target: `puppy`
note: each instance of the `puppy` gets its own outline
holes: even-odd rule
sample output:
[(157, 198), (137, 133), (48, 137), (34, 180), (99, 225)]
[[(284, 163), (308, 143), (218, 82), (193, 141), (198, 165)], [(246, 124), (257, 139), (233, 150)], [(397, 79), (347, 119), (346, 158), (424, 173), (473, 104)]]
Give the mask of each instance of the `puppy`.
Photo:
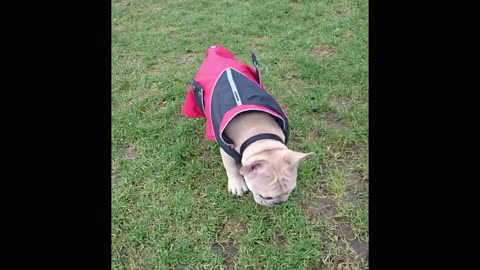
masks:
[(219, 144), (222, 159), (228, 179), (228, 190), (235, 195), (240, 196), (250, 189), (257, 204), (268, 206), (280, 204), (288, 200), (289, 196), (296, 186), (297, 170), (300, 163), (313, 153), (303, 153), (290, 150), (287, 146), (289, 135), (288, 117), (285, 111), (277, 101), (266, 92), (261, 82), (255, 55), (252, 52), (252, 59), (255, 69), (234, 58), (228, 50), (221, 46), (211, 46), (206, 52), (206, 56), (195, 76), (182, 106), (182, 113), (189, 118), (206, 117), (206, 138)]

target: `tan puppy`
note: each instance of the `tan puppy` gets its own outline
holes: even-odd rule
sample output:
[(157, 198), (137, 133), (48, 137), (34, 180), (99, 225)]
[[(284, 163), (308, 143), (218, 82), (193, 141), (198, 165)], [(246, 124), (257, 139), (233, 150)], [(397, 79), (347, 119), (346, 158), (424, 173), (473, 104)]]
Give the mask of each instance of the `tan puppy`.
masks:
[(217, 44), (208, 48), (204, 59), (193, 79), (182, 106), (182, 113), (189, 118), (206, 118), (205, 137), (209, 140), (214, 141), (220, 146), (223, 163), (227, 174), (229, 191), (238, 196), (250, 189), (257, 203), (269, 206), (285, 202), (296, 185), (297, 169), (300, 161), (311, 155), (292, 151), (287, 148), (289, 133), (288, 116), (280, 104), (266, 91), (261, 82), (256, 56), (252, 53), (252, 61), (255, 69), (238, 60), (225, 48)]
[[(222, 159), (228, 178), (228, 190), (235, 195), (240, 196), (250, 189), (257, 203), (266, 206), (272, 206), (287, 201), (290, 194), (296, 186), (297, 170), (299, 163), (314, 153), (303, 153), (292, 151), (284, 144), (276, 140), (264, 139), (253, 143), (245, 149), (241, 160), (242, 166), (238, 165), (233, 158), (220, 148)], [(240, 146), (249, 138), (257, 134), (264, 133), (272, 133), (279, 136), (284, 142), (285, 136), (280, 127), (270, 115), (266, 113), (257, 111), (253, 111), (240, 114), (234, 118), (227, 126), (225, 130), (226, 134), (234, 141), (235, 149), (239, 153)]]

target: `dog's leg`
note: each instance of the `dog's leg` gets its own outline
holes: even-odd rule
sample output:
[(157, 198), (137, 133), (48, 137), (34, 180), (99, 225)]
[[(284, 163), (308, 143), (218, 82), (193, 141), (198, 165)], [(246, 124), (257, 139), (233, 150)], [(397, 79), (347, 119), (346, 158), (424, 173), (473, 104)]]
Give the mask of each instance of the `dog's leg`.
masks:
[(233, 194), (239, 196), (243, 195), (248, 189), (248, 188), (242, 175), (239, 173), (240, 165), (236, 163), (234, 159), (230, 156), (221, 148), (220, 149), (221, 155), (228, 179), (228, 190)]

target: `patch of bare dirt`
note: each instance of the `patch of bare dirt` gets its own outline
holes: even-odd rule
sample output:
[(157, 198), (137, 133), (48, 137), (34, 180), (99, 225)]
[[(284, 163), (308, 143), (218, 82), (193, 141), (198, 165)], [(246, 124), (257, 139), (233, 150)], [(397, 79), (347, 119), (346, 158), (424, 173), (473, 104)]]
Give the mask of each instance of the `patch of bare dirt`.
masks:
[(226, 268), (228, 269), (232, 269), (232, 267), (235, 261), (235, 257), (236, 257), (238, 251), (233, 242), (234, 241), (229, 241), (225, 247), (224, 252), (224, 256), (225, 258), (223, 263)]
[(350, 144), (346, 144), (348, 145), (341, 148), (343, 149), (327, 149), (329, 150), (326, 155), (326, 160), (329, 162), (325, 165), (329, 165), (326, 167), (330, 167), (334, 165), (342, 167), (345, 167), (351, 170), (355, 169), (357, 166), (358, 156), (359, 156), (358, 152), (353, 150), (347, 146)]
[(347, 7), (342, 7), (340, 8), (335, 11), (336, 13), (337, 14), (343, 17), (347, 17), (351, 15), (352, 11), (351, 13), (351, 8)]
[(329, 257), (324, 260), (325, 265), (327, 265), (330, 269), (343, 270), (361, 270), (366, 269), (361, 261), (358, 257), (353, 254), (344, 254), (346, 255)]
[(327, 112), (325, 115), (325, 119), (328, 123), (332, 123), (336, 121), (337, 121), (336, 113), (334, 112)]
[[(333, 248), (333, 252), (323, 256), (314, 261), (309, 264), (308, 269), (346, 269), (350, 270), (363, 269), (368, 269), (368, 244), (362, 242), (355, 234), (349, 219), (345, 217), (339, 217), (339, 212), (340, 200), (345, 199), (336, 197), (329, 193), (324, 180), (320, 179), (319, 183), (315, 190), (311, 191), (312, 194), (302, 200), (302, 206), (305, 217), (309, 223), (315, 224), (322, 220), (327, 227), (322, 226), (315, 230), (315, 234), (320, 238), (326, 249)], [(358, 196), (363, 192), (368, 191), (366, 181), (368, 181), (368, 177), (364, 176), (357, 165), (359, 153), (364, 146), (360, 143), (347, 143), (340, 149), (332, 149), (327, 155), (327, 159), (329, 163), (318, 165), (318, 173), (320, 178), (326, 168), (333, 166), (338, 166), (346, 169), (351, 172), (347, 177), (347, 199), (351, 199), (353, 203), (358, 203)], [(326, 114), (326, 120), (332, 122), (337, 120), (335, 113)], [(322, 261), (319, 265), (318, 261)]]
[(159, 102), (158, 101), (156, 108), (156, 110), (160, 110), (166, 107), (168, 103), (168, 102), (164, 100)]
[(233, 235), (243, 234), (247, 233), (247, 227), (237, 219), (235, 218), (230, 218), (225, 224), (222, 230), (222, 235), (227, 237), (231, 237)]
[(282, 252), (283, 252), (287, 251), (288, 247), (288, 244), (286, 239), (283, 235), (276, 233), (273, 237), (273, 243), (278, 250)]
[[(352, 254), (323, 258), (323, 263), (333, 269), (364, 269), (364, 261), (368, 255), (368, 245), (360, 241), (355, 234), (348, 219), (343, 217), (338, 217), (338, 199), (324, 194), (322, 187), (315, 192), (315, 196), (302, 201), (302, 207), (306, 218), (310, 223), (315, 223), (321, 220), (327, 223), (332, 230), (327, 233), (324, 231), (317, 231), (318, 235), (322, 240), (322, 242), (332, 244), (348, 253), (349, 246)], [(316, 264), (312, 264), (309, 269), (322, 269)], [(355, 182), (359, 180), (358, 176), (354, 176), (351, 180)]]
[(358, 161), (362, 155), (363, 149), (365, 147), (366, 147), (364, 144), (356, 142), (349, 142), (342, 146), (341, 153), (341, 154), (346, 160), (346, 165), (350, 167), (350, 169), (354, 170), (355, 169), (359, 169), (357, 165), (358, 165)]
[(163, 69), (162, 68), (160, 64), (157, 64), (153, 66), (149, 69), (149, 73), (156, 76), (161, 77), (165, 76), (164, 75)]
[(347, 110), (351, 108), (352, 104), (352, 100), (348, 98), (340, 97), (333, 99), (330, 103), (331, 106), (336, 110)]
[(223, 246), (218, 243), (214, 243), (211, 247), (212, 252), (218, 255), (224, 254), (223, 253)]
[(362, 144), (354, 142), (349, 142), (351, 143), (347, 143), (345, 147), (346, 151), (349, 152), (356, 154), (358, 154), (363, 146)]
[(364, 243), (359, 239), (358, 239), (353, 231), (350, 223), (347, 219), (343, 218), (336, 218), (334, 224), (335, 234), (341, 237), (345, 241), (347, 242), (351, 250), (357, 254), (361, 258), (356, 258), (359, 259), (366, 260), (368, 255), (368, 244)]
[(319, 139), (321, 136), (320, 132), (316, 130), (315, 130), (311, 132), (310, 132), (308, 136), (308, 138), (310, 141)]
[(235, 246), (233, 241), (234, 240), (230, 239), (225, 243), (214, 243), (211, 248), (212, 252), (216, 254), (221, 255), (224, 257), (223, 264), (226, 270), (227, 269), (234, 269), (235, 260), (238, 250)]
[(125, 159), (135, 159), (137, 156), (137, 151), (133, 145), (131, 144), (124, 144), (121, 148), (120, 150), (122, 154)]
[(189, 64), (193, 63), (194, 59), (194, 56), (191, 50), (187, 49), (186, 49), (181, 57), (180, 62), (182, 64)]
[(344, 123), (342, 122), (337, 119), (337, 114), (334, 112), (327, 112), (324, 118), (328, 125), (338, 131), (341, 131), (346, 129), (349, 127)]
[(364, 243), (357, 238), (349, 242), (351, 249), (361, 257), (367, 259), (368, 257), (369, 248), (367, 244)]
[(355, 239), (356, 237), (352, 229), (349, 221), (343, 218), (339, 219), (338, 218), (335, 222), (335, 232), (336, 234), (349, 242)]
[(333, 48), (329, 48), (331, 47), (320, 45), (322, 46), (317, 46), (312, 49), (312, 54), (316, 57), (322, 57), (327, 58), (333, 55), (334, 53), (334, 52)]
[(369, 177), (368, 175), (364, 175), (363, 170), (359, 163), (362, 153), (363, 149), (362, 148), (366, 146), (362, 143), (352, 142), (347, 142), (340, 149), (332, 150), (327, 153), (327, 159), (331, 164), (336, 166), (343, 167), (351, 172), (351, 178), (359, 176), (364, 180)]
[(304, 213), (306, 217), (309, 221), (314, 222), (321, 220), (331, 220), (337, 213), (337, 205), (334, 199), (324, 195), (317, 195), (311, 198), (306, 201), (303, 201), (302, 206), (303, 204)]
[(356, 197), (358, 193), (363, 193), (366, 189), (366, 179), (360, 172), (355, 170), (347, 177), (347, 193), (350, 198), (352, 198)]
[(173, 114), (173, 116), (172, 116), (175, 121), (179, 121), (183, 119), (185, 119), (185, 117), (181, 112), (179, 109), (178, 111)]
[(238, 251), (237, 247), (235, 245), (234, 238), (241, 234), (247, 233), (247, 227), (241, 222), (235, 218), (231, 218), (224, 224), (222, 229), (220, 233), (220, 237), (218, 242), (213, 244), (211, 248), (212, 252), (216, 254), (224, 256), (223, 264), (226, 269), (233, 269), (235, 266), (235, 262)]
[(282, 75), (282, 79), (295, 79), (299, 78), (299, 73), (297, 69), (291, 69), (289, 70)]
[(152, 254), (151, 248), (147, 246), (142, 245), (135, 248), (121, 248), (122, 260), (122, 264), (128, 269), (138, 269), (143, 270), (152, 269), (153, 267), (149, 261)]

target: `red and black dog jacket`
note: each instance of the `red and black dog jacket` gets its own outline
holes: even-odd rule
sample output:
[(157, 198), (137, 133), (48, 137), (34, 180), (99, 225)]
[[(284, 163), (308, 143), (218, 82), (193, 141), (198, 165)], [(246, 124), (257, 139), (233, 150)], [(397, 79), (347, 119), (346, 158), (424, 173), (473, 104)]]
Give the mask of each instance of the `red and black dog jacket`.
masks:
[(241, 113), (249, 111), (261, 111), (271, 115), (283, 130), (285, 137), (285, 145), (288, 141), (289, 133), (287, 114), (271, 95), (267, 93), (260, 81), (256, 59), (252, 52), (252, 59), (255, 69), (238, 60), (225, 48), (219, 45), (208, 48), (206, 56), (195, 75), (182, 106), (182, 113), (186, 116), (191, 118), (206, 117), (205, 135), (207, 139), (217, 142), (222, 149), (238, 162), (242, 161), (241, 156), (234, 148), (233, 142), (224, 132), (227, 125), (233, 118)]

